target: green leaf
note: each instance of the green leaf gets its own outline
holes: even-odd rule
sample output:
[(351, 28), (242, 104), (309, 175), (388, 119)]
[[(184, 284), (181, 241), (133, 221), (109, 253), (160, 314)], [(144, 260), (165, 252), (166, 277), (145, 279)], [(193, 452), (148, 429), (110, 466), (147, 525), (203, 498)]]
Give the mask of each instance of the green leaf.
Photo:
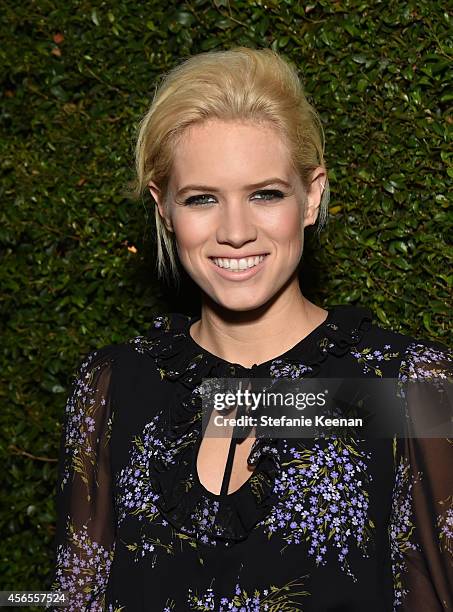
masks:
[(398, 256), (394, 258), (393, 261), (399, 268), (406, 271), (411, 269), (411, 267), (407, 261), (400, 256)]
[(377, 306), (375, 306), (374, 309), (380, 321), (386, 325), (390, 325), (389, 321), (383, 309)]
[(97, 26), (99, 26), (100, 25), (96, 9), (92, 9), (91, 14), (91, 19), (93, 23)]
[(361, 93), (367, 89), (369, 83), (368, 82), (366, 79), (360, 79), (358, 82), (357, 87), (357, 91), (359, 91)]

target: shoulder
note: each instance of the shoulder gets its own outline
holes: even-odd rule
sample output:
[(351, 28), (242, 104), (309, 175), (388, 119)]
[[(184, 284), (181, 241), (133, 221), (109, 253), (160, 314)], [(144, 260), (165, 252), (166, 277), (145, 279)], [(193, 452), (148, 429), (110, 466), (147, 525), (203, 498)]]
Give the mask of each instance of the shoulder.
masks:
[(442, 342), (428, 338), (422, 335), (416, 336), (405, 334), (383, 327), (374, 321), (362, 339), (362, 345), (371, 347), (374, 355), (383, 358), (390, 355), (394, 358), (393, 362), (397, 367), (398, 373), (403, 380), (407, 378), (417, 378), (421, 376), (434, 376), (438, 375), (442, 377), (452, 370), (453, 358), (452, 349)]
[(178, 334), (188, 329), (189, 324), (191, 320), (191, 315), (177, 312), (163, 312), (153, 316), (150, 323), (142, 334), (131, 336), (120, 343), (114, 343), (102, 346), (89, 352), (87, 355), (90, 359), (97, 357), (107, 359), (113, 359), (118, 358), (135, 353), (145, 353), (143, 349), (147, 342), (165, 336)]
[(188, 328), (191, 319), (191, 315), (175, 312), (162, 312), (154, 315), (147, 329), (141, 334), (130, 337), (121, 342), (104, 345), (88, 351), (80, 358), (78, 368), (78, 377), (91, 375), (98, 371), (114, 371), (116, 376), (123, 374), (137, 375), (144, 368), (148, 368), (149, 374), (149, 360), (155, 360), (162, 353), (171, 353), (177, 343), (180, 348), (186, 336), (185, 332)]
[(410, 338), (401, 360), (400, 367), (400, 375), (403, 381), (409, 379), (420, 380), (435, 378), (446, 379), (453, 376), (453, 353), (452, 349), (442, 342), (425, 339)]
[(181, 346), (185, 340), (189, 340), (189, 328), (191, 320), (191, 315), (175, 312), (168, 312), (155, 314), (148, 328), (145, 333), (131, 338), (125, 343), (128, 348), (137, 354), (151, 357), (155, 357), (167, 353), (172, 353), (175, 345)]
[(79, 385), (83, 385), (92, 382), (94, 377), (98, 377), (102, 375), (110, 372), (116, 359), (117, 352), (120, 345), (115, 345), (111, 344), (102, 346), (89, 350), (82, 354), (77, 363), (75, 369), (74, 384)]
[(352, 344), (350, 353), (364, 373), (383, 377), (417, 377), (430, 370), (441, 374), (451, 369), (452, 359), (452, 351), (446, 344), (423, 336), (414, 336), (396, 331), (381, 324), (372, 309), (368, 308), (349, 305), (345, 305), (340, 312), (347, 323), (343, 323), (344, 330), (354, 327), (354, 333), (351, 337)]

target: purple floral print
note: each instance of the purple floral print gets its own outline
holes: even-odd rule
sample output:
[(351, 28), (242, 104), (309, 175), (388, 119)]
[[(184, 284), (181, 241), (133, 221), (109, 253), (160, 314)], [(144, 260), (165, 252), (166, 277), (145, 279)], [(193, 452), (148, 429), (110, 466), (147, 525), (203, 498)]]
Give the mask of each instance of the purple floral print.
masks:
[(98, 354), (94, 351), (87, 356), (86, 360), (82, 363), (71, 394), (67, 402), (65, 412), (66, 423), (65, 436), (65, 453), (63, 477), (60, 484), (62, 488), (67, 484), (73, 471), (79, 475), (89, 491), (88, 482), (90, 473), (95, 466), (95, 452), (97, 413), (104, 411), (106, 404), (106, 398), (98, 392), (93, 383), (94, 378), (105, 363), (92, 366)]
[(352, 439), (347, 441), (333, 437), (323, 448), (320, 443), (315, 443), (312, 448), (304, 448), (302, 443), (289, 448), (290, 460), (282, 463), (282, 473), (275, 484), (278, 501), (263, 524), (270, 536), (275, 533), (282, 533), (287, 544), (299, 544), (305, 541), (309, 544), (308, 553), (314, 558), (317, 565), (326, 563), (326, 554), (329, 547), (336, 549), (338, 560), (342, 569), (355, 580), (354, 576), (349, 567), (347, 557), (351, 545), (357, 546), (367, 556), (366, 544), (375, 525), (368, 515), (369, 497), (368, 488), (371, 479), (367, 472), (367, 465), (364, 460), (371, 460), (371, 455), (360, 452), (357, 440)]
[(444, 500), (440, 500), (439, 503), (443, 508), (437, 518), (437, 525), (439, 529), (439, 535), (440, 549), (445, 552), (447, 552), (453, 559), (453, 495), (451, 495)]
[[(152, 522), (158, 515), (158, 510), (154, 503), (158, 497), (152, 490), (149, 472), (148, 462), (151, 455), (156, 452), (160, 452), (162, 445), (159, 439), (155, 437), (155, 432), (158, 416), (155, 416), (145, 427), (142, 435), (134, 438), (129, 464), (118, 473), (116, 489), (118, 493), (116, 499), (118, 511), (118, 522), (120, 526), (128, 513), (137, 517), (140, 522), (144, 517)], [(171, 456), (166, 458), (171, 461)]]
[(407, 592), (403, 585), (403, 581), (406, 570), (405, 555), (408, 550), (418, 550), (418, 546), (412, 542), (415, 527), (413, 521), (413, 511), (411, 501), (412, 490), (415, 480), (410, 471), (410, 467), (406, 459), (402, 456), (398, 463), (392, 497), (392, 508), (389, 529), (390, 546), (392, 564), (394, 588), (394, 610), (397, 610), (401, 604)]
[(99, 612), (104, 611), (104, 593), (114, 554), (114, 546), (109, 551), (89, 537), (87, 525), (83, 525), (82, 529), (75, 531), (73, 524), (69, 523), (67, 543), (58, 545), (57, 554), (57, 560), (58, 568), (56, 574), (56, 582), (52, 588), (70, 592), (70, 604), (67, 609), (71, 612), (79, 612), (89, 604), (90, 611)]
[[(221, 612), (260, 612), (269, 611), (290, 612), (303, 609), (303, 598), (309, 595), (309, 591), (303, 590), (306, 575), (299, 579), (295, 579), (279, 587), (274, 585), (261, 590), (255, 589), (248, 591), (237, 582), (233, 596), (217, 596), (212, 587), (199, 595), (190, 587), (187, 600), (188, 611), (206, 612), (210, 611)], [(171, 611), (173, 609), (168, 605), (163, 612)]]
[(371, 347), (366, 347), (360, 350), (355, 347), (351, 347), (351, 354), (357, 361), (357, 362), (361, 367), (363, 373), (367, 374), (372, 372), (375, 376), (382, 377), (383, 375), (382, 371), (379, 366), (380, 362), (392, 360), (399, 357), (399, 351), (391, 351), (391, 344), (384, 344), (383, 350)]

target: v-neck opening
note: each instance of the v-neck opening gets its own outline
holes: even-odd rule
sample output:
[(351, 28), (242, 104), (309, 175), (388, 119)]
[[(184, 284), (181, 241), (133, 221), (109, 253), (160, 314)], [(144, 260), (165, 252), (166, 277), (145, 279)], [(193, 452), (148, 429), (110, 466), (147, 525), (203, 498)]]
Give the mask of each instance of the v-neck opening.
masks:
[[(240, 495), (242, 491), (248, 487), (250, 480), (256, 472), (257, 467), (253, 470), (248, 478), (236, 489), (228, 494), (229, 483), (231, 479), (233, 463), (229, 464), (228, 457), (222, 475), (222, 480), (219, 494), (215, 493), (209, 489), (202, 483), (199, 475), (197, 466), (199, 453), (204, 436), (200, 433), (194, 446), (193, 454), (192, 473), (198, 486), (200, 487), (206, 497), (219, 501), (223, 499), (229, 499), (231, 500)], [(237, 444), (237, 439), (234, 435), (230, 438), (230, 442), (228, 455), (233, 451), (235, 455), (235, 448)], [(227, 482), (227, 492), (222, 492), (222, 487), (225, 482)], [(234, 463), (234, 454), (232, 459)]]

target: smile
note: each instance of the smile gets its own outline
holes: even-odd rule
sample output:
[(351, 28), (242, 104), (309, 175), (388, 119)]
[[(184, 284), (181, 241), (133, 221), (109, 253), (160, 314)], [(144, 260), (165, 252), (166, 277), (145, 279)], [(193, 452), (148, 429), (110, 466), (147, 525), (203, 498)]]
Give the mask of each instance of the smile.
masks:
[(245, 258), (223, 258), (209, 257), (213, 270), (221, 277), (230, 281), (245, 281), (252, 277), (257, 276), (266, 264), (269, 253), (261, 254), (253, 257)]
[(258, 256), (245, 258), (218, 258), (212, 257), (210, 258), (218, 267), (232, 271), (243, 271), (254, 267), (261, 263), (264, 259), (267, 254), (263, 254)]

